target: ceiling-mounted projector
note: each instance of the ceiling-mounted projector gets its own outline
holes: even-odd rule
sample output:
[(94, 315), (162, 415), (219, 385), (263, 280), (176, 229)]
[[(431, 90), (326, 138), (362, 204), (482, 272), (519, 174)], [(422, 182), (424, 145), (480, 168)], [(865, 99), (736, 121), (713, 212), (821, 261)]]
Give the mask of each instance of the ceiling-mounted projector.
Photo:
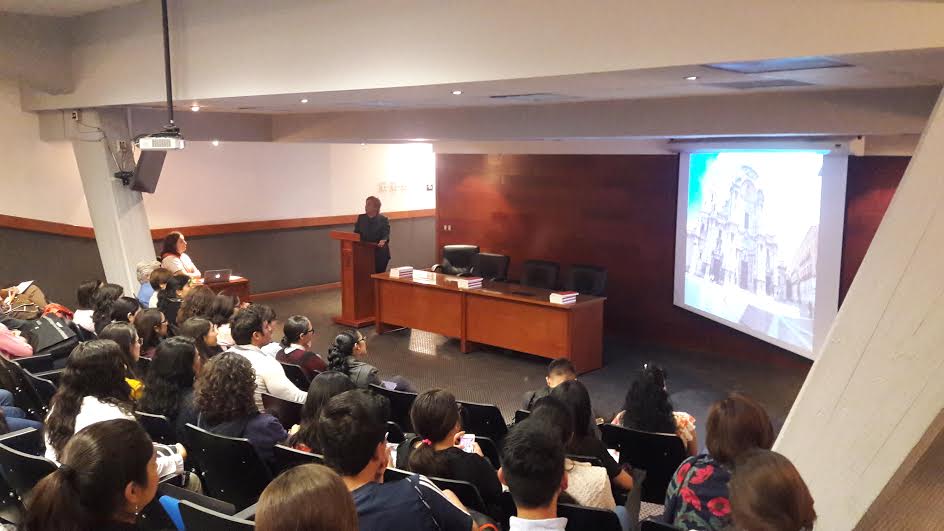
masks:
[(159, 151), (180, 150), (185, 148), (185, 142), (179, 133), (159, 133), (157, 134), (145, 136), (138, 139), (138, 146), (141, 151)]

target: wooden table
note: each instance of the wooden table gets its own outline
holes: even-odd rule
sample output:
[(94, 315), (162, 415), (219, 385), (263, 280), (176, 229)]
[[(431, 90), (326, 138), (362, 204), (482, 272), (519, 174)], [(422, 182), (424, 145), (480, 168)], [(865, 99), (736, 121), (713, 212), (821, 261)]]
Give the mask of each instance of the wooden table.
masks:
[(602, 367), (602, 341), (604, 298), (580, 295), (574, 305), (560, 305), (549, 302), (548, 297), (552, 291), (507, 283), (486, 281), (480, 289), (459, 289), (454, 277), (437, 273), (428, 273), (429, 279), (391, 278), (388, 273), (373, 274), (375, 293), (375, 318), (377, 333), (383, 333), (399, 327), (415, 328), (459, 339), (461, 352), (471, 352), (476, 342), (550, 358), (564, 357), (570, 359), (580, 374)]
[[(206, 283), (205, 285), (217, 294), (222, 293), (233, 296), (237, 296), (241, 302), (247, 302), (251, 300), (250, 282), (247, 278), (233, 275), (228, 282), (210, 283)], [(203, 280), (199, 280), (194, 281), (193, 286), (204, 284)]]

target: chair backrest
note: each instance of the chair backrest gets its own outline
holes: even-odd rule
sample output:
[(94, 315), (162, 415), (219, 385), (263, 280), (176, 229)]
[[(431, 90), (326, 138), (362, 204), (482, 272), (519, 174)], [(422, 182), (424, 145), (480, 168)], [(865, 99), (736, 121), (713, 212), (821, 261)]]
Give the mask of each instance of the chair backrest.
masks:
[(558, 516), (567, 518), (567, 524), (565, 529), (569, 531), (583, 531), (587, 530), (600, 531), (621, 531), (622, 528), (615, 512), (601, 509), (563, 503), (559, 503), (557, 507)]
[(387, 421), (387, 442), (392, 443), (398, 444), (402, 443), (405, 439), (405, 435), (401, 427), (396, 423), (392, 421)]
[(182, 500), (179, 504), (180, 515), (187, 530), (238, 531), (254, 530), (254, 523), (248, 520), (244, 520), (218, 512), (208, 508), (202, 507), (187, 500)]
[(47, 413), (52, 399), (56, 392), (57, 388), (55, 384), (49, 380), (42, 378), (27, 371), (23, 371), (32, 388), (36, 391), (41, 401), (41, 405)]
[(264, 409), (278, 419), (282, 425), (286, 430), (290, 430), (294, 425), (299, 424), (301, 420), (302, 404), (282, 399), (262, 392), (261, 396)]
[(681, 462), (688, 457), (683, 441), (677, 435), (646, 432), (611, 424), (604, 424), (600, 426), (603, 441), (608, 447), (616, 449), (620, 452), (620, 463), (630, 463), (634, 468), (643, 469), (647, 474), (641, 493), (641, 501), (663, 505), (668, 485)]
[(140, 527), (144, 530), (154, 530), (185, 529), (180, 513), (179, 506), (180, 501), (186, 500), (197, 505), (208, 508), (226, 515), (232, 515), (236, 512), (235, 507), (231, 504), (178, 487), (167, 482), (159, 483), (157, 494), (151, 502), (143, 508), (140, 514)]
[(480, 277), (486, 280), (492, 280), (503, 281), (507, 280), (508, 271), (510, 264), (510, 257), (505, 255), (490, 253), (478, 253), (473, 260), (472, 275)]
[(41, 431), (31, 427), (9, 432), (0, 436), (0, 443), (18, 451), (37, 456), (42, 456), (45, 451), (45, 442)]
[(514, 420), (515, 424), (516, 424), (526, 419), (530, 415), (530, 411), (524, 410), (518, 409), (520, 410), (516, 410)]
[(35, 374), (36, 377), (44, 379), (50, 381), (57, 389), (62, 375), (65, 369), (63, 368), (46, 371), (43, 371)]
[(597, 296), (605, 296), (607, 281), (607, 272), (606, 268), (588, 265), (573, 265), (570, 269), (566, 285), (566, 289), (570, 291), (576, 291), (582, 294)]
[(300, 389), (307, 392), (311, 382), (301, 367), (295, 364), (280, 362), (287, 378)]
[(136, 411), (135, 416), (140, 424), (144, 427), (148, 434), (154, 442), (169, 445), (179, 443), (176, 431), (174, 427), (166, 416), (138, 411)]
[(557, 289), (558, 279), (560, 267), (558, 263), (554, 262), (538, 260), (529, 260), (524, 262), (522, 275), (520, 285), (546, 289)]
[(280, 473), (293, 467), (304, 464), (323, 464), (324, 460), (322, 455), (302, 451), (283, 445), (276, 445), (274, 448), (274, 457), (277, 470)]
[(647, 520), (649, 519), (640, 521), (640, 531), (678, 531), (680, 529), (670, 524), (654, 520)]
[(507, 432), (507, 427), (501, 412), (495, 405), (489, 404), (483, 404), (459, 401), (462, 408), (462, 420), (463, 430), (469, 433), (489, 438), (494, 442), (499, 444)]
[(272, 478), (270, 471), (247, 439), (228, 437), (214, 434), (190, 424), (186, 424), (190, 454), (194, 456), (199, 465), (206, 490), (210, 496), (226, 501), (241, 509), (253, 504)]
[[(479, 247), (475, 245), (445, 245), (442, 250), (443, 254), (443, 266), (450, 266), (458, 270), (470, 270), (473, 265), (473, 259), (479, 252)], [(447, 274), (453, 274), (452, 272), (446, 271)]]
[(0, 442), (0, 473), (8, 485), (22, 498), (43, 478), (57, 469), (57, 465), (48, 459), (23, 452), (10, 447)]
[(45, 371), (54, 370), (54, 357), (50, 354), (46, 354), (44, 355), (37, 355), (20, 358), (12, 358), (12, 361), (24, 369), (34, 374)]
[(596, 456), (591, 456), (581, 455), (569, 454), (565, 456), (573, 461), (587, 463), (593, 466), (598, 466), (602, 467), (603, 464), (600, 458)]
[(483, 436), (476, 435), (475, 440), (479, 445), (483, 454), (490, 462), (496, 470), (500, 467), (500, 459), (498, 449), (496, 443), (491, 438)]
[(404, 431), (412, 431), (412, 423), (410, 417), (410, 410), (417, 395), (418, 394), (404, 391), (391, 390), (379, 385), (371, 384), (368, 386), (372, 392), (385, 397), (389, 400), (391, 409), (391, 420), (396, 423)]
[(451, 490), (467, 508), (480, 512), (485, 513), (486, 509), (484, 502), (476, 486), (469, 482), (460, 480), (449, 479), (437, 477), (428, 477), (434, 484), (442, 490)]
[(408, 478), (412, 473), (408, 471), (395, 468), (389, 467), (384, 470), (383, 478), (385, 483), (402, 480)]

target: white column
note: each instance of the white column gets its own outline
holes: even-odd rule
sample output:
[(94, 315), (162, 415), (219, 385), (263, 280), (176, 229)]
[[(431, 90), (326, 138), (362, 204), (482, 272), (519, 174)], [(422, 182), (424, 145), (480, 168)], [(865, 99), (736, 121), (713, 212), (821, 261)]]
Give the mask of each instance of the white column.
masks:
[[(127, 135), (122, 135), (121, 127), (114, 127), (115, 121), (94, 111), (81, 111), (80, 123), (74, 123), (72, 142), (101, 259), (107, 281), (124, 286), (128, 295), (135, 296), (139, 287), (135, 270), (137, 262), (156, 258), (150, 234), (150, 228), (141, 193), (132, 191), (113, 176), (118, 169), (115, 159), (121, 160), (127, 170), (130, 164), (128, 153), (120, 154), (116, 145), (117, 140), (128, 140)], [(103, 131), (107, 132), (111, 147), (105, 143)]]
[[(922, 138), (824, 344), (788, 418), (775, 447), (794, 462), (811, 489), (819, 519), (816, 529), (831, 530), (854, 529), (873, 504), (878, 504), (904, 479), (944, 428), (944, 422), (934, 422), (944, 406), (944, 169), (944, 92), (927, 121)], [(934, 504), (917, 505), (907, 508), (917, 516), (937, 509)]]

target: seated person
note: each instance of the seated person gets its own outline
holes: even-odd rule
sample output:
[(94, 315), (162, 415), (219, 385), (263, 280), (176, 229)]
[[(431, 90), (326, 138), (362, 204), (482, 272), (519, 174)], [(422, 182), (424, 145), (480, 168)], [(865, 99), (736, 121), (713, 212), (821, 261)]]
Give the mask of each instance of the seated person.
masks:
[(62, 466), (38, 482), (31, 492), (21, 529), (25, 531), (42, 531), (67, 529), (126, 530), (138, 529), (137, 522), (139, 513), (156, 495), (159, 477), (154, 446), (146, 431), (133, 420), (116, 419), (96, 423), (76, 433), (62, 451)]
[(249, 361), (241, 355), (231, 352), (226, 352), (216, 356), (209, 361), (196, 381), (194, 402), (198, 411), (197, 426), (210, 432), (221, 435), (248, 439), (262, 460), (271, 464), (274, 459), (273, 447), (287, 439), (287, 433), (277, 419), (267, 413), (260, 413), (255, 405), (253, 397), (256, 386), (252, 367)]
[(156, 291), (150, 282), (150, 278), (153, 271), (160, 267), (160, 262), (154, 260), (138, 262), (136, 266), (136, 273), (137, 279), (140, 285), (137, 296), (141, 308), (147, 308), (153, 295)]
[(168, 336), (168, 322), (161, 311), (155, 308), (150, 308), (141, 311), (135, 318), (134, 325), (141, 342), (141, 357), (152, 358), (160, 341)]
[(170, 233), (164, 238), (160, 255), (162, 266), (174, 274), (184, 274), (191, 278), (199, 278), (202, 273), (196, 267), (186, 252), (188, 244), (182, 233), (175, 231)]
[(812, 530), (816, 519), (813, 499), (806, 484), (792, 463), (785, 457), (778, 453), (767, 450), (755, 449), (747, 452), (739, 459), (729, 485), (731, 517), (735, 528), (750, 531), (758, 530), (775, 531)]
[(558, 358), (551, 361), (547, 368), (547, 373), (545, 378), (546, 386), (538, 390), (530, 391), (525, 394), (521, 409), (527, 411), (531, 411), (533, 404), (541, 398), (548, 396), (553, 388), (565, 381), (575, 380), (578, 376), (572, 362), (566, 358)]
[(598, 458), (606, 469), (611, 481), (616, 487), (628, 491), (632, 489), (633, 483), (632, 477), (608, 452), (605, 444), (599, 439), (591, 428), (591, 414), (592, 408), (588, 391), (582, 383), (576, 380), (563, 382), (552, 390), (550, 396), (559, 400), (567, 406), (574, 418), (574, 436), (566, 448), (567, 452), (573, 455), (590, 456)]
[(691, 457), (682, 462), (669, 485), (664, 506), (663, 521), (680, 528), (701, 526), (703, 522), (715, 522), (711, 529), (731, 529), (728, 496), (729, 481), (735, 462), (750, 449), (770, 449), (775, 439), (770, 419), (762, 406), (745, 395), (738, 393), (731, 393), (724, 399), (714, 403), (710, 408), (707, 421), (706, 444), (709, 453)]
[(177, 331), (177, 318), (184, 298), (189, 292), (191, 288), (191, 279), (185, 275), (173, 275), (167, 282), (164, 288), (158, 294), (157, 308), (163, 313), (168, 323), (168, 327), (172, 335), (176, 335)]
[(327, 370), (327, 365), (322, 358), (310, 350), (314, 332), (311, 322), (308, 318), (300, 315), (293, 315), (286, 320), (283, 329), (283, 337), (280, 343), (282, 348), (277, 353), (275, 357), (279, 362), (299, 365), (311, 381), (314, 377), (316, 372), (322, 372)]
[(158, 293), (166, 287), (167, 281), (171, 278), (172, 274), (167, 268), (159, 267), (152, 271), (149, 277), (149, 283), (153, 291), (153, 292), (146, 306), (148, 308), (157, 308), (158, 297)]
[(217, 326), (217, 339), (218, 345), (221, 349), (225, 350), (235, 346), (231, 332), (231, 321), (235, 316), (239, 303), (238, 298), (228, 295), (222, 294), (218, 294), (215, 299), (209, 319), (213, 324)]
[[(378, 368), (359, 360), (367, 356), (367, 340), (358, 330), (346, 330), (338, 334), (328, 352), (328, 370), (340, 372), (349, 376), (358, 388), (367, 389), (370, 384), (384, 385), (378, 376)], [(413, 386), (404, 378), (397, 375), (387, 380), (396, 385), (394, 389), (402, 391), (415, 392)]]
[(179, 324), (178, 335), (193, 339), (197, 348), (199, 354), (204, 363), (214, 356), (222, 352), (217, 343), (218, 332), (216, 326), (210, 321), (204, 318), (198, 317), (192, 317)]
[(120, 322), (113, 322), (104, 328), (99, 335), (99, 339), (111, 340), (119, 345), (126, 372), (126, 381), (132, 390), (131, 397), (134, 401), (140, 399), (143, 392), (143, 383), (136, 373), (141, 346), (136, 329), (128, 323)]
[(695, 456), (698, 452), (697, 439), (695, 425), (695, 418), (687, 413), (675, 411), (668, 395), (666, 383), (667, 375), (662, 368), (651, 363), (647, 363), (627, 392), (624, 403), (624, 409), (616, 415), (612, 423), (637, 430), (656, 433), (676, 433), (686, 445), (689, 455)]
[(250, 362), (255, 374), (255, 405), (260, 411), (264, 409), (260, 393), (266, 393), (288, 401), (304, 403), (308, 393), (299, 389), (287, 378), (281, 365), (278, 361), (262, 352), (261, 347), (271, 342), (272, 330), (272, 322), (277, 316), (272, 309), (264, 305), (251, 305), (237, 313), (232, 324), (232, 334), (236, 345), (227, 351), (243, 356)]
[(76, 294), (78, 305), (72, 319), (74, 323), (89, 332), (94, 333), (95, 329), (93, 318), (93, 307), (92, 298), (94, 293), (102, 284), (101, 280), (93, 279), (84, 281), (78, 286)]
[(174, 427), (178, 441), (186, 441), (186, 423), (197, 424), (197, 413), (194, 401), (194, 388), (195, 379), (202, 369), (202, 361), (192, 339), (185, 337), (172, 337), (160, 343), (153, 358), (145, 380), (144, 392), (138, 404), (138, 410), (145, 412), (165, 416)]
[(116, 301), (123, 296), (123, 287), (119, 285), (110, 283), (106, 283), (101, 285), (94, 293), (92, 297), (94, 331), (97, 335), (107, 325), (113, 320), (113, 311)]
[(433, 389), (418, 395), (411, 406), (410, 417), (417, 436), (402, 443), (397, 452), (397, 468), (408, 470), (427, 476), (466, 481), (474, 485), (489, 508), (489, 514), (500, 514), (500, 498), (502, 489), (493, 466), (484, 456), (477, 442), (472, 445), (473, 453), (466, 453), (459, 444), (464, 433), (461, 426), (459, 405), (453, 395), (446, 390)]
[(390, 457), (385, 438), (387, 428), (379, 398), (363, 390), (352, 390), (333, 397), (322, 410), (318, 424), (318, 439), (323, 447), (325, 464), (340, 474), (347, 488), (352, 494), (358, 515), (359, 526), (362, 531), (404, 529), (423, 531), (467, 531), (473, 529), (473, 519), (453, 495), (449, 497), (426, 478), (415, 474), (405, 479), (388, 483), (383, 483), (383, 474), (389, 463)]
[(0, 323), (0, 353), (8, 357), (28, 357), (33, 355), (33, 349), (25, 337), (21, 334), (19, 330), (10, 330), (4, 324)]
[(548, 436), (547, 428), (540, 423), (527, 419), (512, 428), (503, 441), (500, 458), (502, 467), (498, 473), (503, 484), (507, 485), (517, 509), (517, 515), (510, 518), (508, 531), (527, 531), (532, 530), (553, 531), (565, 531), (568, 519), (557, 516), (557, 506), (559, 495), (568, 488), (568, 478), (564, 468), (565, 449), (558, 438)]
[(207, 285), (194, 285), (182, 299), (181, 305), (176, 319), (177, 323), (182, 323), (192, 317), (199, 317), (208, 319), (212, 312), (212, 307), (215, 302), (216, 295)]
[(288, 444), (295, 449), (307, 452), (321, 453), (322, 449), (317, 439), (317, 432), (318, 420), (321, 410), (331, 398), (344, 392), (356, 388), (350, 378), (338, 372), (328, 371), (316, 376), (309, 386), (307, 398), (301, 413), (301, 422), (297, 429), (293, 428)]
[(324, 466), (316, 464), (304, 464), (290, 469), (282, 473), (267, 486), (260, 496), (255, 515), (255, 531), (359, 531), (357, 513), (352, 498), (343, 481), (335, 472)]

